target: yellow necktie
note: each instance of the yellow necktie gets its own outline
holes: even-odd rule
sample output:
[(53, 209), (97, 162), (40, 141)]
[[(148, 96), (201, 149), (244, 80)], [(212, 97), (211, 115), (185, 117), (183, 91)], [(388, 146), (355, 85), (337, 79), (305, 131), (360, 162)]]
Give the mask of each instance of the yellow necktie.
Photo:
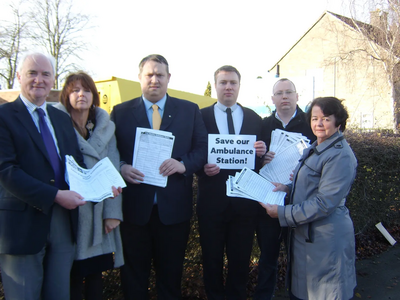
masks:
[(152, 121), (153, 125), (153, 129), (158, 130), (160, 129), (161, 122), (161, 118), (160, 114), (158, 110), (159, 109), (158, 105), (154, 104), (155, 105), (152, 105), (153, 110)]

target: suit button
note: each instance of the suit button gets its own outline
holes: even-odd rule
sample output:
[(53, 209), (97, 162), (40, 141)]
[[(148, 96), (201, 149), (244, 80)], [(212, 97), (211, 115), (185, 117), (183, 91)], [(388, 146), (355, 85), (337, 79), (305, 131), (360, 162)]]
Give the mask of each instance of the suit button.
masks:
[(50, 183), (54, 184), (55, 183), (55, 179), (51, 179), (50, 182)]

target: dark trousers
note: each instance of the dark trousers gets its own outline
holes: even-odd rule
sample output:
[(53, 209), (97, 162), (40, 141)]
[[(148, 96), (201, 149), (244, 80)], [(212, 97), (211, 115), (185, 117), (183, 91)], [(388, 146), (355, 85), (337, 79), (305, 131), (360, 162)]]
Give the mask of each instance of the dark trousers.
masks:
[[(98, 272), (83, 277), (79, 276), (71, 276), (71, 295), (70, 300), (81, 300), (83, 299), (88, 300), (101, 300), (103, 295), (103, 286), (102, 273)], [(82, 296), (82, 291), (84, 287), (84, 299)], [(85, 281), (85, 284), (82, 282)]]
[(52, 217), (48, 239), (46, 244), (39, 253), (32, 255), (18, 255), (0, 254), (0, 263), (3, 287), (6, 299), (19, 300), (51, 300), (55, 299), (66, 300), (70, 300), (70, 272), (74, 258), (75, 252), (75, 245), (73, 242), (71, 230), (70, 215), (69, 211), (54, 203), (52, 213)]
[(258, 244), (261, 251), (258, 266), (258, 281), (253, 299), (256, 300), (265, 300), (272, 299), (275, 289), (276, 284), (278, 260), (281, 242), (280, 236), (281, 232), (281, 228), (278, 219), (274, 219), (268, 216), (265, 212), (259, 215), (257, 227), (256, 231)]
[[(254, 216), (242, 216), (240, 212), (236, 212), (229, 208), (226, 212), (209, 215), (198, 215), (199, 224), (200, 240), (202, 249), (203, 263), (203, 273), (205, 288), (208, 299), (247, 299), (246, 290), (249, 273), (249, 262), (253, 243), (255, 227), (255, 220)], [(228, 272), (225, 287), (223, 278), (224, 258), (225, 248), (228, 262)]]
[(295, 296), (289, 291), (289, 294), (290, 300), (303, 300), (299, 298), (298, 298)]
[(155, 205), (152, 212), (149, 222), (144, 226), (140, 226), (125, 222), (121, 223), (120, 227), (124, 253), (125, 265), (121, 267), (121, 282), (125, 300), (138, 299), (149, 299), (148, 290), (151, 265), (152, 259), (156, 275), (156, 286), (158, 299), (181, 299), (181, 283), (183, 263), (190, 229), (190, 221), (186, 221), (178, 224), (164, 225), (160, 220), (157, 205)]

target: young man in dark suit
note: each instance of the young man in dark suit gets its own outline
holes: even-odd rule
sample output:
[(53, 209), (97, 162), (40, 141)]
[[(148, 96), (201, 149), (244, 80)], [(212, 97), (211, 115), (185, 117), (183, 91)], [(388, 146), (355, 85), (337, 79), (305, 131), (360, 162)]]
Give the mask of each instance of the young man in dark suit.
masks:
[[(226, 182), (229, 175), (234, 175), (241, 170), (235, 169), (220, 169), (216, 164), (205, 164), (203, 170), (199, 174), (199, 190), (197, 208), (197, 213), (199, 221), (200, 240), (202, 249), (204, 282), (208, 299), (246, 299), (246, 288), (249, 270), (249, 263), (253, 242), (256, 223), (255, 220), (259, 203), (255, 201), (243, 198), (226, 196)], [(255, 135), (260, 139), (261, 131), (261, 118), (253, 111), (238, 104), (237, 99), (240, 87), (240, 74), (237, 69), (231, 66), (223, 66), (216, 71), (214, 75), (218, 100), (216, 104), (201, 110), (203, 119), (209, 134), (232, 134)], [(261, 159), (267, 150), (264, 141), (257, 141), (254, 145), (257, 159), (256, 168), (257, 173), (261, 163)], [(228, 272), (225, 287), (223, 281), (224, 253), (225, 249), (228, 261)], [(233, 129), (227, 117), (228, 112), (232, 115)]]
[[(121, 159), (121, 173), (127, 184), (123, 194), (123, 216), (124, 220), (121, 224), (121, 233), (124, 250), (125, 265), (121, 269), (122, 288), (126, 299), (148, 299), (148, 282), (152, 259), (155, 268), (158, 299), (181, 299), (181, 280), (184, 257), (190, 226), (189, 222), (192, 215), (192, 185), (193, 173), (205, 166), (207, 151), (207, 133), (197, 105), (188, 101), (171, 97), (166, 93), (170, 76), (167, 60), (160, 55), (150, 55), (142, 59), (139, 65), (139, 78), (143, 95), (140, 97), (115, 106), (110, 116), (116, 125), (116, 137)], [(141, 183), (146, 173), (132, 167), (133, 154), (137, 127), (152, 128), (171, 132), (175, 136), (175, 140), (171, 158), (164, 161), (158, 171), (168, 178), (167, 186), (163, 188)]]
[[(276, 129), (301, 133), (313, 142), (316, 138), (311, 129), (310, 124), (306, 121), (305, 114), (297, 105), (298, 97), (294, 83), (286, 78), (282, 78), (275, 83), (273, 87), (273, 95), (271, 97), (276, 109), (269, 117), (263, 119), (262, 132), (262, 138), (266, 143), (268, 150), (271, 142), (271, 132)], [(265, 300), (272, 299), (275, 290), (277, 271), (277, 266), (281, 241), (281, 228), (278, 219), (274, 219), (267, 215), (265, 209), (259, 206), (259, 217), (256, 231), (258, 243), (261, 251), (258, 267), (258, 282), (253, 300)], [(271, 162), (274, 157), (275, 153), (268, 151), (264, 159), (264, 164)]]
[(21, 93), (16, 101), (0, 105), (0, 265), (3, 285), (6, 298), (15, 300), (60, 299), (69, 300), (69, 285), (70, 271), (74, 258), (75, 251), (73, 235), (76, 229), (78, 212), (75, 208), (86, 203), (78, 193), (69, 191), (64, 179), (65, 165), (65, 155), (72, 155), (79, 164), (84, 166), (71, 120), (66, 114), (50, 106), (46, 106), (46, 98), (55, 82), (54, 58), (38, 53), (25, 55), (16, 76), (21, 86)]

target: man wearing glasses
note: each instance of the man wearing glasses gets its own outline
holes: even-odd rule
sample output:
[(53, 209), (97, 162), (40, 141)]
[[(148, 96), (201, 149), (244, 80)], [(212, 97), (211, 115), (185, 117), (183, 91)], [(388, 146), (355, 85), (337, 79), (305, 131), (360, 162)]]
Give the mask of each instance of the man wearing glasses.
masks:
[[(271, 132), (276, 129), (300, 133), (307, 137), (312, 143), (316, 139), (308, 122), (306, 122), (305, 113), (297, 106), (298, 96), (294, 83), (285, 77), (277, 81), (273, 87), (273, 96), (271, 97), (276, 109), (269, 117), (263, 119), (262, 128), (262, 139), (266, 144), (268, 150), (271, 142)], [(260, 256), (258, 268), (258, 282), (253, 299), (255, 300), (264, 299), (272, 299), (275, 288), (277, 273), (277, 264), (281, 241), (281, 229), (278, 219), (273, 219), (268, 216), (263, 208), (260, 205), (258, 222), (256, 231), (258, 243), (260, 250)], [(268, 151), (264, 158), (264, 164), (271, 162), (275, 154), (274, 152)]]

